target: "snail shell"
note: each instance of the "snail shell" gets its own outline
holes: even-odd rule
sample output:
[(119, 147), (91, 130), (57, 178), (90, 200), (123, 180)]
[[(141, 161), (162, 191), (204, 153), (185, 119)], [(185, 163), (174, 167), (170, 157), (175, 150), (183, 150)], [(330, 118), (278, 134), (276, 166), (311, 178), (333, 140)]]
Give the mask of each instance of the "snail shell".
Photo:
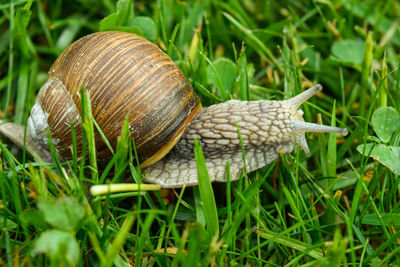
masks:
[[(259, 168), (277, 159), (281, 154), (291, 152), (298, 145), (302, 147), (308, 156), (310, 155), (305, 136), (305, 132), (331, 132), (347, 135), (346, 129), (304, 122), (299, 106), (323, 88), (319, 84), (290, 99), (281, 101), (243, 101), (233, 100), (203, 109), (189, 83), (173, 61), (155, 45), (136, 35), (122, 32), (99, 32), (82, 38), (74, 43), (61, 54), (50, 69), (48, 80), (40, 91), (28, 122), (28, 134), (39, 143), (46, 144), (47, 140), (46, 133), (49, 129), (58, 154), (65, 159), (70, 158), (72, 144), (70, 128), (71, 123), (75, 125), (79, 154), (82, 144), (81, 107), (80, 89), (83, 87), (90, 95), (93, 116), (112, 146), (115, 147), (122, 128), (125, 116), (129, 113), (129, 123), (131, 136), (135, 141), (142, 168), (147, 167), (144, 177), (146, 182), (157, 183), (165, 187), (179, 187), (197, 184), (197, 170), (193, 150), (195, 137), (203, 148), (211, 181), (226, 181), (226, 162), (230, 163), (231, 180), (237, 180), (244, 165), (242, 149), (243, 144), (248, 172)], [(96, 146), (98, 158), (109, 159), (111, 154), (97, 133)], [(240, 142), (237, 127), (239, 127), (243, 141)]]
[[(82, 87), (89, 93), (92, 107), (93, 118), (98, 124), (112, 146), (116, 148), (117, 138), (120, 134), (125, 117), (128, 112), (131, 136), (135, 141), (137, 151), (143, 166), (149, 165), (163, 157), (177, 142), (189, 123), (201, 107), (199, 102), (187, 79), (170, 58), (155, 45), (140, 37), (132, 34), (120, 32), (99, 32), (84, 37), (75, 42), (60, 55), (50, 69), (48, 79), (38, 94), (36, 102), (32, 109), (28, 124), (29, 134), (40, 143), (47, 144), (47, 128), (51, 133), (52, 139), (59, 156), (65, 159), (70, 159), (72, 143), (70, 125), (75, 124), (79, 153), (81, 149), (82, 132), (81, 121), (81, 98), (79, 94)], [(111, 153), (105, 144), (97, 133), (96, 138), (96, 146), (98, 158), (107, 159), (111, 157)]]

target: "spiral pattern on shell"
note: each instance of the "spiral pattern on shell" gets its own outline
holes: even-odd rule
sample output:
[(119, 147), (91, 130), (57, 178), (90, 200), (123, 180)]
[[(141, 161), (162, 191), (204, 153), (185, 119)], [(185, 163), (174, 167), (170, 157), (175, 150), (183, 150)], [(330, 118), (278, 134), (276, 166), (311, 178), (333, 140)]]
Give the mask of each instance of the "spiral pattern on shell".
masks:
[[(145, 165), (149, 165), (163, 157), (176, 143), (192, 119), (200, 109), (201, 105), (189, 82), (171, 59), (155, 45), (139, 36), (133, 34), (120, 32), (99, 32), (84, 37), (75, 42), (61, 54), (50, 69), (48, 80), (39, 93), (28, 123), (28, 128), (31, 136), (40, 142), (45, 143), (47, 139), (46, 132), (49, 128), (56, 148), (60, 156), (66, 159), (70, 158), (72, 142), (71, 138), (70, 125), (74, 123), (80, 152), (81, 148), (82, 132), (80, 115), (81, 111), (81, 98), (79, 92), (82, 87), (89, 93), (93, 116), (112, 146), (116, 148), (117, 138), (120, 134), (125, 116), (129, 113), (129, 121), (131, 136), (135, 141), (140, 161)], [(111, 158), (111, 153), (97, 133), (96, 138), (96, 150), (99, 158)]]

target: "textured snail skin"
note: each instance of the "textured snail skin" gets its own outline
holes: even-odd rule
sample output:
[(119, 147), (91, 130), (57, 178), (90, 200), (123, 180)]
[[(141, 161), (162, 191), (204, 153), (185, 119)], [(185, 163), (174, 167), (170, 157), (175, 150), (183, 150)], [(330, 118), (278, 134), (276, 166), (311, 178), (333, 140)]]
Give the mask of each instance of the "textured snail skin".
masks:
[(239, 128), (245, 153), (247, 173), (260, 168), (276, 160), (280, 154), (289, 153), (298, 145), (302, 147), (306, 154), (310, 155), (305, 136), (305, 132), (332, 132), (347, 135), (347, 129), (327, 126), (304, 122), (301, 116), (302, 111), (297, 111), (298, 107), (310, 97), (322, 89), (321, 85), (317, 85), (291, 99), (282, 101), (243, 101), (233, 100), (202, 109), (190, 124), (182, 138), (171, 152), (163, 159), (145, 170), (145, 181), (159, 184), (164, 187), (177, 187), (197, 185), (197, 169), (194, 156), (194, 137), (198, 140), (203, 149), (209, 176), (211, 181), (226, 181), (226, 163), (229, 162), (231, 180), (237, 180), (244, 166), (241, 145), (238, 132)]

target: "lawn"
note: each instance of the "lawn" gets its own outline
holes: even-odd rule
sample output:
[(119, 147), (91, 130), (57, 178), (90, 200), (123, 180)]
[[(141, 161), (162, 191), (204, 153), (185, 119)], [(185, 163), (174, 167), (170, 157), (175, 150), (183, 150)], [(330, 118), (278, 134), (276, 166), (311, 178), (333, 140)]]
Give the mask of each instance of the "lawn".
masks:
[[(53, 161), (47, 162), (19, 147), (2, 135), (0, 141), (0, 265), (9, 266), (209, 266), (400, 266), (400, 18), (400, 3), (396, 1), (364, 1), (360, 0), (308, 1), (217, 0), (191, 1), (162, 0), (154, 1), (103, 0), (57, 1), (2, 0), (0, 6), (0, 121), (26, 125), (39, 88), (46, 82), (48, 71), (55, 60), (68, 46), (81, 37), (99, 31), (123, 31), (137, 34), (159, 46), (179, 67), (192, 85), (204, 107), (234, 99), (247, 100), (282, 100), (290, 98), (319, 83), (324, 89), (301, 106), (305, 121), (346, 128), (348, 136), (307, 132), (306, 137), (311, 154), (309, 158), (300, 147), (257, 170), (243, 175), (236, 182), (227, 174), (227, 183), (210, 183), (201, 148), (196, 144), (195, 149), (200, 186), (166, 189), (140, 183), (143, 171), (137, 164), (135, 144), (127, 132), (129, 125), (125, 124), (111, 161), (103, 162), (96, 152), (97, 123), (92, 119), (90, 95), (81, 90), (82, 105), (83, 155), (73, 154), (72, 160), (62, 161), (50, 143)], [(75, 134), (73, 130), (73, 152), (77, 150)], [(122, 190), (118, 187), (120, 183), (130, 183)]]

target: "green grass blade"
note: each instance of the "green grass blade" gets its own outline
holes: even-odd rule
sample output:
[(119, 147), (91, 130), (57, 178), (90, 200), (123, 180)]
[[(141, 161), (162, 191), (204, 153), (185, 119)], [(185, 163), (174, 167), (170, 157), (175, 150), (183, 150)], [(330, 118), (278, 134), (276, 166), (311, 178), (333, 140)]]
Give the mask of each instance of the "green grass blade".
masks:
[(249, 42), (253, 43), (254, 44), (254, 48), (258, 51), (261, 56), (270, 59), (274, 66), (281, 72), (283, 72), (283, 70), (281, 66), (278, 62), (273, 54), (270, 49), (263, 44), (250, 29), (248, 29), (244, 26), (232, 16), (230, 14), (223, 12), (224, 16), (234, 25), (241, 31), (242, 31), (249, 40)]
[(323, 255), (321, 250), (317, 249), (310, 245), (304, 242), (275, 233), (271, 231), (265, 231), (265, 230), (262, 232), (257, 232), (261, 237), (283, 245), (302, 252), (307, 254), (312, 257), (316, 259), (322, 259)]
[(115, 264), (114, 260), (120, 250), (123, 246), (124, 245), (124, 241), (128, 238), (129, 232), (135, 220), (136, 219), (134, 215), (129, 215), (125, 220), (109, 249), (108, 249), (106, 254), (104, 258), (106, 260), (101, 263), (101, 267), (105, 267), (112, 266), (113, 261)]
[(208, 232), (212, 238), (215, 235), (219, 235), (219, 227), (218, 216), (215, 199), (207, 169), (205, 160), (203, 152), (201, 147), (197, 140), (195, 140), (195, 144), (194, 149), (195, 157), (198, 173), (199, 193), (200, 191), (201, 200), (203, 204), (202, 208), (204, 213), (205, 218)]
[(82, 128), (85, 133), (85, 135), (87, 142), (87, 146), (91, 171), (91, 178), (94, 183), (98, 183), (98, 174), (97, 159), (96, 144), (93, 119), (91, 108), (90, 96), (88, 92), (81, 88), (80, 94), (82, 106), (81, 105), (82, 115)]
[[(327, 153), (328, 167), (328, 175), (331, 177), (336, 177), (337, 163), (337, 153), (336, 155), (337, 148), (336, 143), (337, 145), (337, 134), (329, 134), (328, 145)], [(336, 125), (336, 118), (335, 114), (336, 110), (336, 103), (335, 101), (332, 110), (331, 122), (331, 126), (335, 127)]]
[(360, 102), (360, 113), (361, 115), (365, 115), (367, 110), (366, 99), (367, 95), (370, 95), (368, 90), (370, 87), (368, 84), (368, 80), (370, 76), (371, 70), (371, 65), (373, 57), (373, 39), (372, 41), (373, 32), (369, 32), (366, 41), (366, 47), (363, 60), (362, 72), (361, 83)]
[(63, 178), (64, 176), (64, 172), (63, 170), (59, 159), (55, 148), (52, 139), (53, 141), (50, 131), (47, 131), (47, 135), (48, 145), (52, 156), (57, 170), (59, 175), (61, 175)]

